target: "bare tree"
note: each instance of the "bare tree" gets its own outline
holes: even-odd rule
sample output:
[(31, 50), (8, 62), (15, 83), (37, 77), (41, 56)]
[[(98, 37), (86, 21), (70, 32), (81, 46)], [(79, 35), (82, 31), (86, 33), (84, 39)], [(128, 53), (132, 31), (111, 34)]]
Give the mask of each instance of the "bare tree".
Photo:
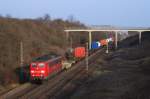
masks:
[(3, 18), (3, 15), (0, 14), (0, 18)]
[(9, 14), (6, 14), (6, 18), (11, 18), (13, 17)]
[(49, 23), (51, 20), (51, 16), (49, 14), (45, 14), (44, 16), (36, 18), (36, 20), (40, 22)]
[(49, 14), (45, 14), (43, 18), (44, 21), (46, 22), (51, 21), (51, 16)]
[(68, 21), (71, 22), (75, 22), (75, 17), (73, 15), (69, 15), (71, 16), (68, 16)]

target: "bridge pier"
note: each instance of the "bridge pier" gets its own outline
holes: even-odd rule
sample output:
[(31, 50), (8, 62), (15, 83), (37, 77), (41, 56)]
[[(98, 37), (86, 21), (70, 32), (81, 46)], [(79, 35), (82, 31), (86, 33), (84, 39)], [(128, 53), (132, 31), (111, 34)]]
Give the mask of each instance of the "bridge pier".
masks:
[(116, 30), (115, 35), (115, 49), (119, 48), (118, 47), (118, 32)]
[(89, 32), (89, 50), (91, 50), (92, 37), (92, 32), (91, 31), (87, 31)]
[(143, 32), (139, 31), (139, 44), (141, 44), (141, 39), (142, 33)]

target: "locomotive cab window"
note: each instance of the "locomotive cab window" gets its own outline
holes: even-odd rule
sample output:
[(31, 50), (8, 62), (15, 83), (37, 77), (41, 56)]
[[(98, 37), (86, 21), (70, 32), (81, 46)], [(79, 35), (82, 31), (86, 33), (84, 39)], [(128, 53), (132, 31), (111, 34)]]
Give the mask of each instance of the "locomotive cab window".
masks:
[(36, 67), (36, 64), (34, 63), (31, 64), (32, 67)]
[(46, 65), (43, 63), (39, 63), (38, 66), (40, 67), (44, 67)]

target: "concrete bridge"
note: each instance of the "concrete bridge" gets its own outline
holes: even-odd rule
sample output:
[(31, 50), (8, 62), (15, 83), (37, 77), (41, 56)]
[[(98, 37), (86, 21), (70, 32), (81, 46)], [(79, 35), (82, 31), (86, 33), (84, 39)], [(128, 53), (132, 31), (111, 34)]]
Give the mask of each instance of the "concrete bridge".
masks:
[(117, 50), (118, 46), (118, 33), (121, 32), (126, 32), (124, 31), (133, 32), (138, 32), (139, 34), (139, 44), (141, 44), (142, 31), (143, 32), (150, 31), (150, 29), (146, 28), (131, 28), (117, 29), (109, 28), (111, 29), (107, 28), (103, 29), (105, 28), (88, 28), (86, 29), (68, 29), (64, 30), (66, 33), (66, 37), (69, 38), (69, 33), (72, 32), (87, 32), (89, 36), (89, 49), (91, 49), (92, 37), (92, 32), (114, 32), (115, 34), (115, 47)]

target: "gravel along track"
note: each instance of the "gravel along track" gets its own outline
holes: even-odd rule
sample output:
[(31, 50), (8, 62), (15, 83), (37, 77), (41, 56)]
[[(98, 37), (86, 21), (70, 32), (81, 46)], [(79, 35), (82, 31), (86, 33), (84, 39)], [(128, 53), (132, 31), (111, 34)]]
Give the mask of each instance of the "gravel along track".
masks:
[[(61, 73), (48, 81), (48, 82), (43, 83), (42, 85), (26, 84), (13, 90), (12, 90), (4, 95), (0, 97), (0, 98), (5, 99), (36, 99), (46, 99), (51, 97), (58, 98), (60, 98), (57, 96), (61, 96), (63, 92), (69, 88), (70, 90), (74, 90), (77, 86), (71, 87), (73, 82), (80, 80), (78, 79), (82, 80), (86, 79), (87, 76), (85, 70), (85, 60), (83, 60), (73, 66), (71, 69)], [(104, 51), (101, 49), (94, 53), (90, 56), (89, 57), (89, 64), (91, 64), (91, 62), (97, 58), (96, 55)], [(89, 73), (92, 72), (92, 68), (89, 72)]]
[(32, 90), (38, 86), (33, 84), (27, 83), (23, 85), (12, 90), (1, 96), (0, 95), (0, 99), (15, 99), (17, 97), (21, 96), (26, 93), (30, 91), (31, 90)]

